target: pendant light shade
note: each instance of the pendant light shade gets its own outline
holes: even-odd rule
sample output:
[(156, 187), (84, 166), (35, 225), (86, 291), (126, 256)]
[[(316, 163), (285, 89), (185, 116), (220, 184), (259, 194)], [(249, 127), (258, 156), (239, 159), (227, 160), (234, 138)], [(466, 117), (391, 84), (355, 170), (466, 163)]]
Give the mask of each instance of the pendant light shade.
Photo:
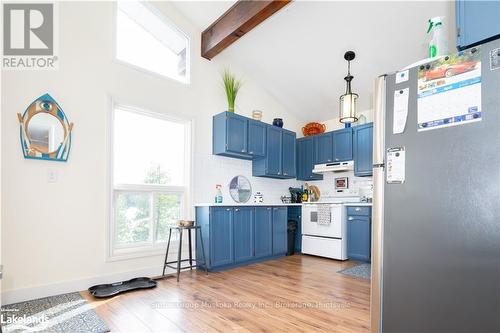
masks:
[(351, 82), (354, 77), (350, 73), (350, 63), (355, 57), (355, 53), (352, 51), (347, 51), (344, 56), (344, 58), (348, 63), (348, 71), (347, 75), (344, 79), (346, 82), (346, 93), (340, 96), (339, 115), (339, 121), (342, 123), (352, 123), (357, 121), (358, 119), (356, 115), (357, 111), (357, 106), (358, 94), (351, 92)]

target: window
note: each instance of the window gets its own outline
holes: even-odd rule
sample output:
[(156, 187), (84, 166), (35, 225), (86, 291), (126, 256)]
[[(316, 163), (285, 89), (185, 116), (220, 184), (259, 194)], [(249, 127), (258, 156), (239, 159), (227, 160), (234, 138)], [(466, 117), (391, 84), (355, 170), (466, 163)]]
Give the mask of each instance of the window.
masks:
[(185, 83), (189, 82), (189, 38), (176, 28), (154, 8), (138, 1), (118, 1), (116, 15), (116, 58), (121, 61), (135, 66)]
[[(155, 250), (168, 240), (169, 227), (175, 225), (177, 220), (188, 216), (187, 203), (189, 185), (190, 155), (190, 122), (170, 119), (163, 115), (149, 113), (121, 106), (115, 106), (113, 114), (113, 158), (112, 235), (112, 255), (117, 253)], [(177, 237), (174, 232), (171, 237)]]

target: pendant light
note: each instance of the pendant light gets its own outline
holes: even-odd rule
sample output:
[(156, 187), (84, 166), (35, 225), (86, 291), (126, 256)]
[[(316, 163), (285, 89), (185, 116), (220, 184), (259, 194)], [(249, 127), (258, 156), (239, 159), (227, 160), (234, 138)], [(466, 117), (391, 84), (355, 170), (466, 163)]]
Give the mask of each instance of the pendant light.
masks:
[(355, 57), (355, 53), (352, 51), (348, 51), (344, 54), (344, 58), (348, 63), (348, 71), (347, 75), (344, 79), (346, 82), (346, 93), (340, 96), (339, 122), (344, 123), (352, 123), (357, 121), (358, 119), (356, 116), (358, 94), (352, 93), (351, 88), (351, 82), (354, 77), (350, 73), (350, 63)]

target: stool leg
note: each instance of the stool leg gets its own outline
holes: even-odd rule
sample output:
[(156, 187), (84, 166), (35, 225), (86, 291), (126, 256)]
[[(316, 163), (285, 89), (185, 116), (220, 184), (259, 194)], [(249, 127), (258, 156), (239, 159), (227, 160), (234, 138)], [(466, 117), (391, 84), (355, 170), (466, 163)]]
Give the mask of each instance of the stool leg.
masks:
[(189, 251), (189, 257), (190, 269), (192, 272), (192, 242), (191, 233), (191, 229), (188, 229), (188, 235)]
[(170, 228), (169, 231), (169, 235), (168, 239), (166, 252), (164, 264), (163, 270), (162, 277), (165, 276), (165, 271), (167, 266), (169, 249), (170, 245), (171, 237), (172, 230)]
[(182, 243), (182, 239), (183, 231), (181, 227), (179, 230), (179, 243), (178, 252), (177, 269), (177, 282), (179, 282), (180, 269), (181, 265), (181, 259)]
[(199, 230), (201, 246), (202, 249), (203, 261), (205, 267), (206, 275), (208, 275), (208, 270), (207, 265), (208, 267), (205, 255), (203, 239), (202, 234), (201, 228), (196, 229)]

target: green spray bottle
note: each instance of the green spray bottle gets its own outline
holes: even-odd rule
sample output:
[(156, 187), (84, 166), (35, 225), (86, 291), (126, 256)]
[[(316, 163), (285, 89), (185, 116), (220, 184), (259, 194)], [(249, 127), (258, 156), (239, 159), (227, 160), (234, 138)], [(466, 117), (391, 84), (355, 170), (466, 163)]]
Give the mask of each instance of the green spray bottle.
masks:
[(428, 53), (429, 58), (432, 58), (440, 56), (445, 55), (447, 51), (446, 39), (445, 34), (443, 27), (443, 17), (435, 17), (428, 20), (428, 28), (427, 33), (432, 34), (431, 38), (429, 42)]

